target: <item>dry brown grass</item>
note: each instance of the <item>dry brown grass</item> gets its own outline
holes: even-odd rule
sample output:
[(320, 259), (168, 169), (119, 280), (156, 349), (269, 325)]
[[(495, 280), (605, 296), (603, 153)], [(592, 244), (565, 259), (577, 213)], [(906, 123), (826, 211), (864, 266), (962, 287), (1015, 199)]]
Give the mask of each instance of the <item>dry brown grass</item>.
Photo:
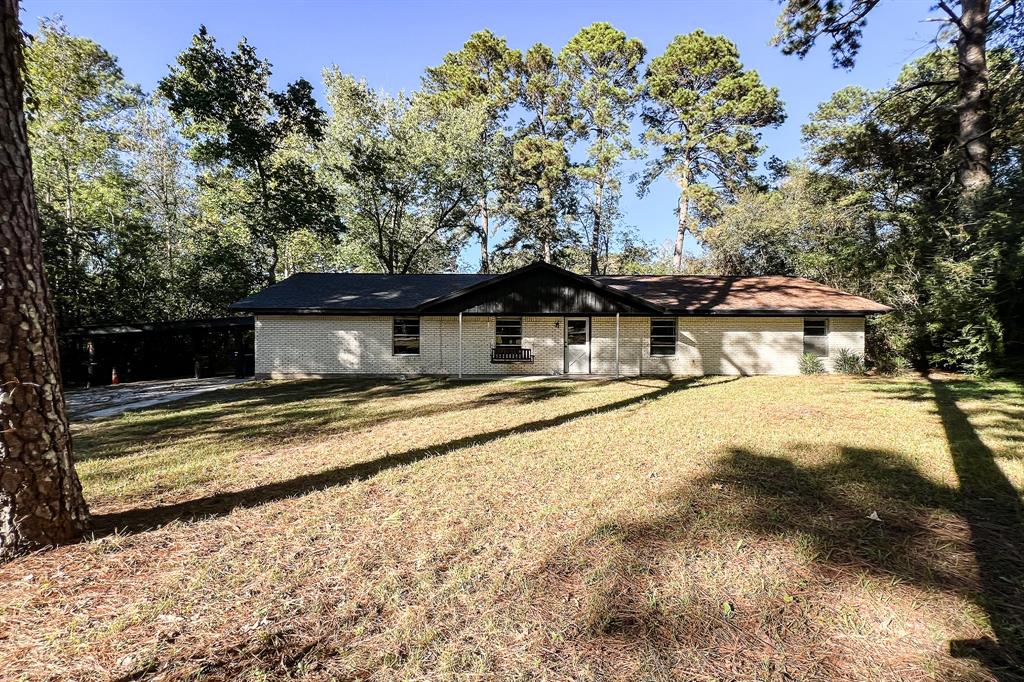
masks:
[(533, 382), (361, 381), (258, 383), (76, 428), (80, 470), (98, 525), (95, 539), (0, 566), (0, 675), (4, 679), (615, 679), (826, 680), (1013, 679), (1024, 636), (1024, 565), (1020, 492), (1024, 487), (1024, 393), (1016, 382), (819, 377), (714, 378), (669, 381)]

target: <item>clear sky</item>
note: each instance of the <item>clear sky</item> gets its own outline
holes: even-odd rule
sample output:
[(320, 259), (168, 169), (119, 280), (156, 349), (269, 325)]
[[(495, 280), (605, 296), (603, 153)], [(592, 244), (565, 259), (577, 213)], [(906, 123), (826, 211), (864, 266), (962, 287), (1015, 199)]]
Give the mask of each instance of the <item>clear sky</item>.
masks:
[[(486, 28), (507, 39), (511, 47), (524, 50), (536, 42), (545, 42), (557, 52), (580, 28), (596, 21), (607, 21), (646, 44), (649, 57), (660, 54), (675, 35), (701, 28), (710, 33), (725, 35), (736, 43), (745, 66), (758, 70), (764, 82), (779, 87), (789, 119), (780, 128), (764, 132), (767, 154), (789, 160), (801, 154), (800, 127), (817, 105), (843, 86), (854, 84), (877, 88), (893, 81), (902, 65), (922, 52), (936, 25), (922, 22), (934, 0), (887, 0), (871, 14), (857, 67), (849, 72), (833, 70), (825, 42), (805, 60), (785, 56), (768, 45), (780, 5), (770, 0), (589, 2), (558, 0), (535, 2), (380, 1), (376, 2), (180, 0), (23, 0), (23, 22), (31, 32), (40, 17), (62, 14), (71, 32), (90, 37), (117, 56), (127, 78), (150, 92), (201, 23), (228, 48), (244, 35), (273, 66), (275, 87), (302, 76), (322, 88), (321, 70), (330, 63), (369, 82), (372, 87), (392, 91), (417, 89), (424, 68), (439, 63), (447, 52), (458, 49), (472, 32)], [(625, 189), (622, 205), (627, 224), (636, 227), (645, 239), (661, 242), (674, 236), (676, 192), (673, 184), (665, 178), (640, 200), (632, 187)]]

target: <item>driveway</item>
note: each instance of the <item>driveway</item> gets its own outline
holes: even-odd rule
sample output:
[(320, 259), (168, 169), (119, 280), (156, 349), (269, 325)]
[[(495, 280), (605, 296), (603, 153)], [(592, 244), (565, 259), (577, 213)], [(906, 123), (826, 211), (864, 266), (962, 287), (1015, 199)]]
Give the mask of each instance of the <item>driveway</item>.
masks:
[(70, 390), (66, 392), (67, 411), (70, 420), (77, 421), (114, 416), (130, 410), (136, 410), (193, 396), (221, 389), (250, 380), (246, 378), (222, 377), (199, 379), (190, 378), (169, 380), (143, 381), (103, 387)]

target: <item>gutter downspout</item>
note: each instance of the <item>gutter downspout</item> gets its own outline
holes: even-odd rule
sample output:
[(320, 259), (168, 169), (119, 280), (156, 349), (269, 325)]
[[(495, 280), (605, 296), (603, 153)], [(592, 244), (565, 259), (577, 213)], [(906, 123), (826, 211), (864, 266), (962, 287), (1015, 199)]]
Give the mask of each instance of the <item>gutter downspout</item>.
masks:
[(463, 314), (461, 311), (458, 316), (459, 326), (459, 344), (458, 367), (458, 376), (460, 380), (463, 376)]
[(616, 377), (620, 377), (620, 314), (616, 312), (616, 328), (615, 351), (615, 373)]

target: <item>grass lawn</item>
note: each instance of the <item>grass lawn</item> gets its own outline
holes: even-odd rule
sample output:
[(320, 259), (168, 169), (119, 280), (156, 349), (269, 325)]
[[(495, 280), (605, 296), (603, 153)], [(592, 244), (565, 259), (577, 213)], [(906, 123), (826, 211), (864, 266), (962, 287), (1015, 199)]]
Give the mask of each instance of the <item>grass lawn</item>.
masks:
[(0, 679), (550, 679), (815, 680), (1020, 679), (1024, 636), (1024, 390), (1018, 382), (955, 378), (713, 377), (675, 380), (449, 382), (444, 380), (259, 382), (75, 428), (79, 470), (96, 520), (95, 536), (80, 544), (19, 559), (0, 567)]

